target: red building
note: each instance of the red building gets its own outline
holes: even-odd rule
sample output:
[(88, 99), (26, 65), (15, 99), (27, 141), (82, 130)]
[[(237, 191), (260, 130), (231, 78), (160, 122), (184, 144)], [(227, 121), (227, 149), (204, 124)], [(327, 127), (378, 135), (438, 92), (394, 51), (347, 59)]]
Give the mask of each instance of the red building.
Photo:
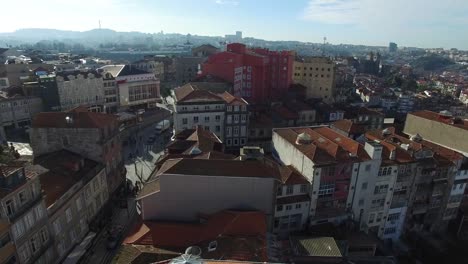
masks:
[(227, 51), (218, 53), (211, 56), (208, 59), (202, 66), (202, 75), (212, 75), (223, 79), (233, 84), (233, 92), (235, 96), (240, 96), (253, 103), (265, 103), (282, 97), (287, 91), (292, 82), (292, 74), (294, 57), (295, 53), (292, 51), (273, 51), (259, 48), (249, 49), (243, 44), (237, 43), (227, 44)]

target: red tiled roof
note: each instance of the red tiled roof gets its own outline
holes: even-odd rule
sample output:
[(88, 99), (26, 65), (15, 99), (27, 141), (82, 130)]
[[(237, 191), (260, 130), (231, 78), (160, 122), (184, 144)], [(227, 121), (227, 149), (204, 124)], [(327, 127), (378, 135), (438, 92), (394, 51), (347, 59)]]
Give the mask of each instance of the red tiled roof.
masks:
[[(370, 156), (363, 150), (363, 146), (351, 139), (338, 133), (327, 127), (317, 127), (313, 128), (305, 127), (300, 128), (294, 128), (276, 129), (273, 131), (282, 137), (308, 157), (316, 164), (324, 164), (347, 161), (357, 158), (368, 160)], [(297, 136), (302, 133), (305, 133), (309, 135), (312, 141), (312, 144), (296, 144)]]
[(198, 89), (196, 84), (189, 83), (174, 89), (174, 91), (177, 103), (190, 102), (213, 102), (224, 101), (224, 99), (217, 95), (209, 91), (205, 90)]
[(281, 179), (283, 183), (283, 184), (288, 185), (305, 184), (309, 184), (309, 181), (299, 172), (293, 167), (293, 166), (290, 165), (283, 167), (281, 169)]
[(248, 104), (243, 98), (237, 97), (225, 91), (224, 93), (219, 94), (217, 95), (224, 99), (229, 105), (248, 105)]
[(348, 133), (349, 134), (356, 134), (365, 133), (366, 130), (364, 126), (359, 124), (354, 123), (352, 120), (346, 119), (341, 119), (343, 120), (339, 120), (332, 123), (332, 126), (340, 130)]
[[(80, 108), (78, 108), (68, 112), (44, 112), (37, 114), (34, 118), (32, 123), (32, 127), (37, 128), (104, 128), (112, 125), (112, 126), (116, 127), (118, 122), (117, 117), (113, 115), (109, 114), (90, 112), (84, 111)], [(67, 122), (67, 117), (71, 119), (71, 122)]]
[(241, 161), (237, 160), (226, 160), (204, 159), (174, 159), (166, 161), (157, 172), (157, 175), (164, 174), (193, 175), (198, 175), (220, 177), (243, 177), (266, 178), (280, 178), (280, 172), (278, 166), (273, 164), (273, 165), (266, 164), (260, 161), (254, 160)]
[(223, 211), (208, 217), (205, 223), (189, 223), (167, 222), (145, 221), (139, 224), (122, 243), (125, 244), (150, 245), (157, 247), (184, 248), (206, 242), (209, 242), (223, 236), (265, 236), (267, 231), (265, 214), (255, 211), (248, 212), (232, 211)]

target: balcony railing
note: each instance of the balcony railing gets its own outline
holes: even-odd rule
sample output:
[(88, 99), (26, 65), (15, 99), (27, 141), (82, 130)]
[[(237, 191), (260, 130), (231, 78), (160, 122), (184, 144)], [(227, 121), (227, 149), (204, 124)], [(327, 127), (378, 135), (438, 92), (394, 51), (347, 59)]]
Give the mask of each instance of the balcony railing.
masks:
[(38, 250), (34, 253), (32, 255), (28, 261), (25, 263), (28, 264), (36, 263), (44, 254), (51, 246), (53, 244), (53, 240), (51, 236), (50, 235), (48, 241), (44, 244), (42, 244)]

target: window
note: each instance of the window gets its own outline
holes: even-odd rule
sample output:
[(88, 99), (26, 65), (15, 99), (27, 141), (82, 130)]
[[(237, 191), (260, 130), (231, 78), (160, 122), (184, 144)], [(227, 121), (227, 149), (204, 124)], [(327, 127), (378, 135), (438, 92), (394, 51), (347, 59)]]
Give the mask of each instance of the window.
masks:
[(283, 205), (277, 205), (276, 211), (277, 210), (278, 211), (282, 211), (283, 209)]
[(246, 141), (243, 137), (241, 140), (240, 138), (240, 143), (242, 146), (245, 145)]
[(365, 171), (367, 172), (371, 170), (371, 165), (369, 164), (368, 163), (365, 167)]
[(221, 127), (220, 126), (216, 126), (216, 130), (214, 131), (219, 132), (221, 131)]
[(31, 228), (34, 224), (34, 214), (33, 216), (34, 212), (32, 211), (26, 215), (24, 219), (25, 219), (26, 229), (27, 230)]
[(232, 106), (227, 106), (227, 111), (230, 112), (232, 111)]
[(232, 128), (231, 127), (227, 127), (226, 130), (226, 136), (230, 137), (231, 136), (231, 132)]
[(239, 134), (239, 127), (233, 127), (233, 134), (234, 136), (238, 136)]
[(232, 144), (232, 140), (231, 139), (227, 139), (226, 141), (226, 145), (229, 146), (233, 145)]
[(370, 214), (369, 219), (369, 224), (373, 223), (375, 218), (375, 214)]
[(187, 124), (188, 123), (188, 119), (187, 118), (183, 118), (182, 120), (182, 124)]
[(286, 207), (286, 211), (290, 211), (292, 208), (292, 206), (291, 205), (287, 205)]
[(283, 189), (282, 186), (279, 186), (277, 190), (277, 196), (281, 196), (282, 194)]
[(297, 203), (295, 207), (297, 208), (295, 209), (300, 209), (301, 208), (301, 204), (299, 203), (298, 204)]
[(54, 222), (53, 226), (54, 224), (54, 230), (56, 235), (60, 234), (61, 232), (61, 227), (60, 220), (59, 218)]
[(238, 146), (239, 144), (238, 143), (238, 139), (234, 139), (233, 141), (233, 145)]
[(209, 116), (205, 116), (204, 120), (206, 121), (204, 122), (209, 122), (210, 121), (210, 117)]
[(241, 115), (241, 122), (244, 123), (246, 122), (246, 115)]
[(386, 228), (384, 232), (385, 235), (396, 233), (396, 227), (392, 227), (390, 228)]
[(300, 188), (300, 192), (303, 193), (307, 193), (307, 185), (306, 184), (302, 184)]
[(44, 243), (48, 240), (48, 236), (47, 231), (44, 227), (40, 232), (40, 236), (42, 243)]
[(81, 201), (81, 197), (78, 197), (76, 201), (77, 210), (80, 211), (82, 207)]
[(375, 186), (374, 194), (381, 194), (386, 193), (388, 189), (388, 185), (381, 185), (379, 186)]
[(69, 208), (65, 211), (67, 220), (68, 224), (72, 219), (72, 213), (71, 208)]
[(26, 195), (26, 191), (23, 191), (19, 193), (18, 196), (21, 204), (24, 204), (27, 200)]
[(288, 185), (286, 190), (286, 194), (288, 195), (293, 194), (293, 185)]
[(193, 122), (196, 123), (198, 123), (199, 118), (197, 117), (199, 116), (194, 116), (193, 118)]
[(234, 122), (237, 123), (239, 122), (239, 115), (234, 115)]
[(277, 218), (279, 217), (275, 218), (274, 223), (274, 228), (278, 228), (279, 226), (279, 218)]
[(333, 183), (322, 183), (319, 188), (319, 194), (318, 192), (319, 197), (323, 197), (330, 196), (332, 195), (335, 189), (335, 184)]
[(7, 209), (7, 213), (9, 217), (10, 216), (13, 215), (15, 211), (14, 202), (13, 200), (7, 200), (5, 204), (6, 204)]
[(38, 246), (36, 240), (35, 236), (34, 238), (33, 236), (30, 240), (30, 243), (33, 254), (34, 253), (38, 250)]
[(220, 115), (216, 115), (215, 118), (216, 122), (220, 122)]
[(387, 221), (397, 221), (399, 218), (400, 217), (400, 213), (392, 213), (394, 214), (389, 214), (387, 218)]
[(368, 186), (368, 184), (369, 183), (366, 182), (362, 183), (361, 189), (364, 190), (366, 190)]
[(364, 199), (360, 199), (358, 203), (359, 206), (363, 206), (364, 204)]
[(376, 222), (380, 222), (382, 218), (383, 214), (384, 213), (378, 213), (377, 215)]
[(208, 106), (205, 106), (205, 110), (210, 110), (210, 106), (206, 105)]
[(205, 126), (204, 128), (206, 131), (210, 131), (210, 127), (209, 126)]

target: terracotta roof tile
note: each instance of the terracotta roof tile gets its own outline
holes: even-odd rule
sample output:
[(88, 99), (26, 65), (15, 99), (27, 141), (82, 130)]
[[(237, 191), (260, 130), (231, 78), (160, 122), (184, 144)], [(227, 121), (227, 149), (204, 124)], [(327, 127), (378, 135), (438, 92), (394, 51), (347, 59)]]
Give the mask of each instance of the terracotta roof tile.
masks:
[(289, 165), (281, 168), (281, 179), (283, 183), (284, 184), (288, 185), (305, 184), (309, 184), (309, 182), (301, 173), (296, 170), (293, 166)]
[[(118, 120), (116, 116), (109, 114), (90, 112), (82, 112), (79, 107), (73, 111), (69, 112), (43, 112), (36, 115), (33, 120), (32, 125), (33, 128), (104, 128), (110, 126), (117, 127)], [(67, 122), (67, 117), (71, 118), (72, 122)]]
[(179, 87), (175, 88), (174, 91), (177, 103), (192, 102), (224, 102), (224, 99), (217, 95), (211, 92), (206, 90), (198, 89), (196, 84), (189, 83)]
[(228, 92), (224, 91), (226, 92), (217, 95), (224, 99), (225, 100), (227, 104), (232, 105), (248, 105), (248, 104), (243, 98), (239, 97), (237, 97), (233, 95)]

